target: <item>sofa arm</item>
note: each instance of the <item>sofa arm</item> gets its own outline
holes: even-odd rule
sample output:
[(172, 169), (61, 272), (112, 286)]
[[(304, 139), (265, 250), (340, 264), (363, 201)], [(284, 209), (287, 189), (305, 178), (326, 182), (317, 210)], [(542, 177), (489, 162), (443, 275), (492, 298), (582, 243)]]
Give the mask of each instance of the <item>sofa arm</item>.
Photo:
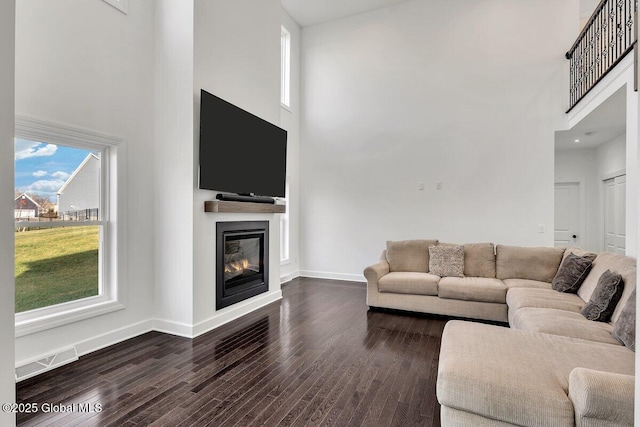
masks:
[(570, 374), (569, 381), (569, 397), (574, 406), (576, 425), (585, 427), (596, 426), (634, 426), (634, 376), (593, 370), (584, 368), (574, 368)]
[(376, 263), (365, 268), (364, 275), (367, 281), (370, 285), (375, 284), (377, 288), (378, 280), (383, 276), (389, 273), (390, 269), (389, 265), (387, 261), (382, 259)]

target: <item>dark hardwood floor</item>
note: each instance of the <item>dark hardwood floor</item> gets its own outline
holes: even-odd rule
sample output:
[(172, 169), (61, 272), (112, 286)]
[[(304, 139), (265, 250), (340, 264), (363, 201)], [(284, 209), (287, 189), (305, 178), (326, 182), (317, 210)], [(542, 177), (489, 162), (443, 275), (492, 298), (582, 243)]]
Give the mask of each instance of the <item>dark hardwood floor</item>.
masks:
[[(18, 413), (18, 425), (31, 426), (143, 426), (311, 426), (322, 425), (345, 426), (440, 426), (439, 406), (436, 400), (435, 388), (440, 342), (446, 320), (414, 315), (368, 311), (364, 284), (301, 278), (283, 286), (284, 299), (193, 340), (152, 332), (109, 347), (83, 357), (79, 361), (17, 384), (18, 403), (59, 404), (58, 412)], [(100, 404), (101, 412), (93, 411), (95, 404)]]

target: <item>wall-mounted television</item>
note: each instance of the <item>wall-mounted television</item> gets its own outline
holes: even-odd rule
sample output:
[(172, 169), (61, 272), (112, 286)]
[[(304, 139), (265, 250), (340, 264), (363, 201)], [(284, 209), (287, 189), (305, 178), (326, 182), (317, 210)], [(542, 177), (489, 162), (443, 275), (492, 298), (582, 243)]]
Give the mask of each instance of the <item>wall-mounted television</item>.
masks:
[(201, 90), (199, 160), (199, 188), (229, 193), (275, 197), (285, 197), (287, 132), (279, 127), (268, 122), (204, 90)]

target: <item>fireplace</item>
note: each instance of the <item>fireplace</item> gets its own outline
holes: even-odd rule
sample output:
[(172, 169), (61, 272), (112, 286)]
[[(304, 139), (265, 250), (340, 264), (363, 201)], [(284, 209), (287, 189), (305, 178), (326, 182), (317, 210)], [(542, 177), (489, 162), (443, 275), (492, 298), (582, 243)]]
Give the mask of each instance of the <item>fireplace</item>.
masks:
[(240, 222), (220, 222), (216, 224), (217, 233), (216, 242), (217, 246), (216, 257), (216, 310), (221, 309), (269, 290), (268, 282), (269, 272), (269, 221), (242, 221)]

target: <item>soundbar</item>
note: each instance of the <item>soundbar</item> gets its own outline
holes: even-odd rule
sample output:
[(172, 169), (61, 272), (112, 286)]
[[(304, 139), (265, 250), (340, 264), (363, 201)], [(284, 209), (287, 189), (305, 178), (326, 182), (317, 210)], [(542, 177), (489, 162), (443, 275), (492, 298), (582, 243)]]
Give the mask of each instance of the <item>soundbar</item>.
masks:
[(261, 203), (274, 204), (275, 200), (271, 197), (261, 196), (241, 195), (235, 194), (224, 194), (218, 193), (216, 196), (217, 199), (223, 201), (231, 201), (244, 202)]

